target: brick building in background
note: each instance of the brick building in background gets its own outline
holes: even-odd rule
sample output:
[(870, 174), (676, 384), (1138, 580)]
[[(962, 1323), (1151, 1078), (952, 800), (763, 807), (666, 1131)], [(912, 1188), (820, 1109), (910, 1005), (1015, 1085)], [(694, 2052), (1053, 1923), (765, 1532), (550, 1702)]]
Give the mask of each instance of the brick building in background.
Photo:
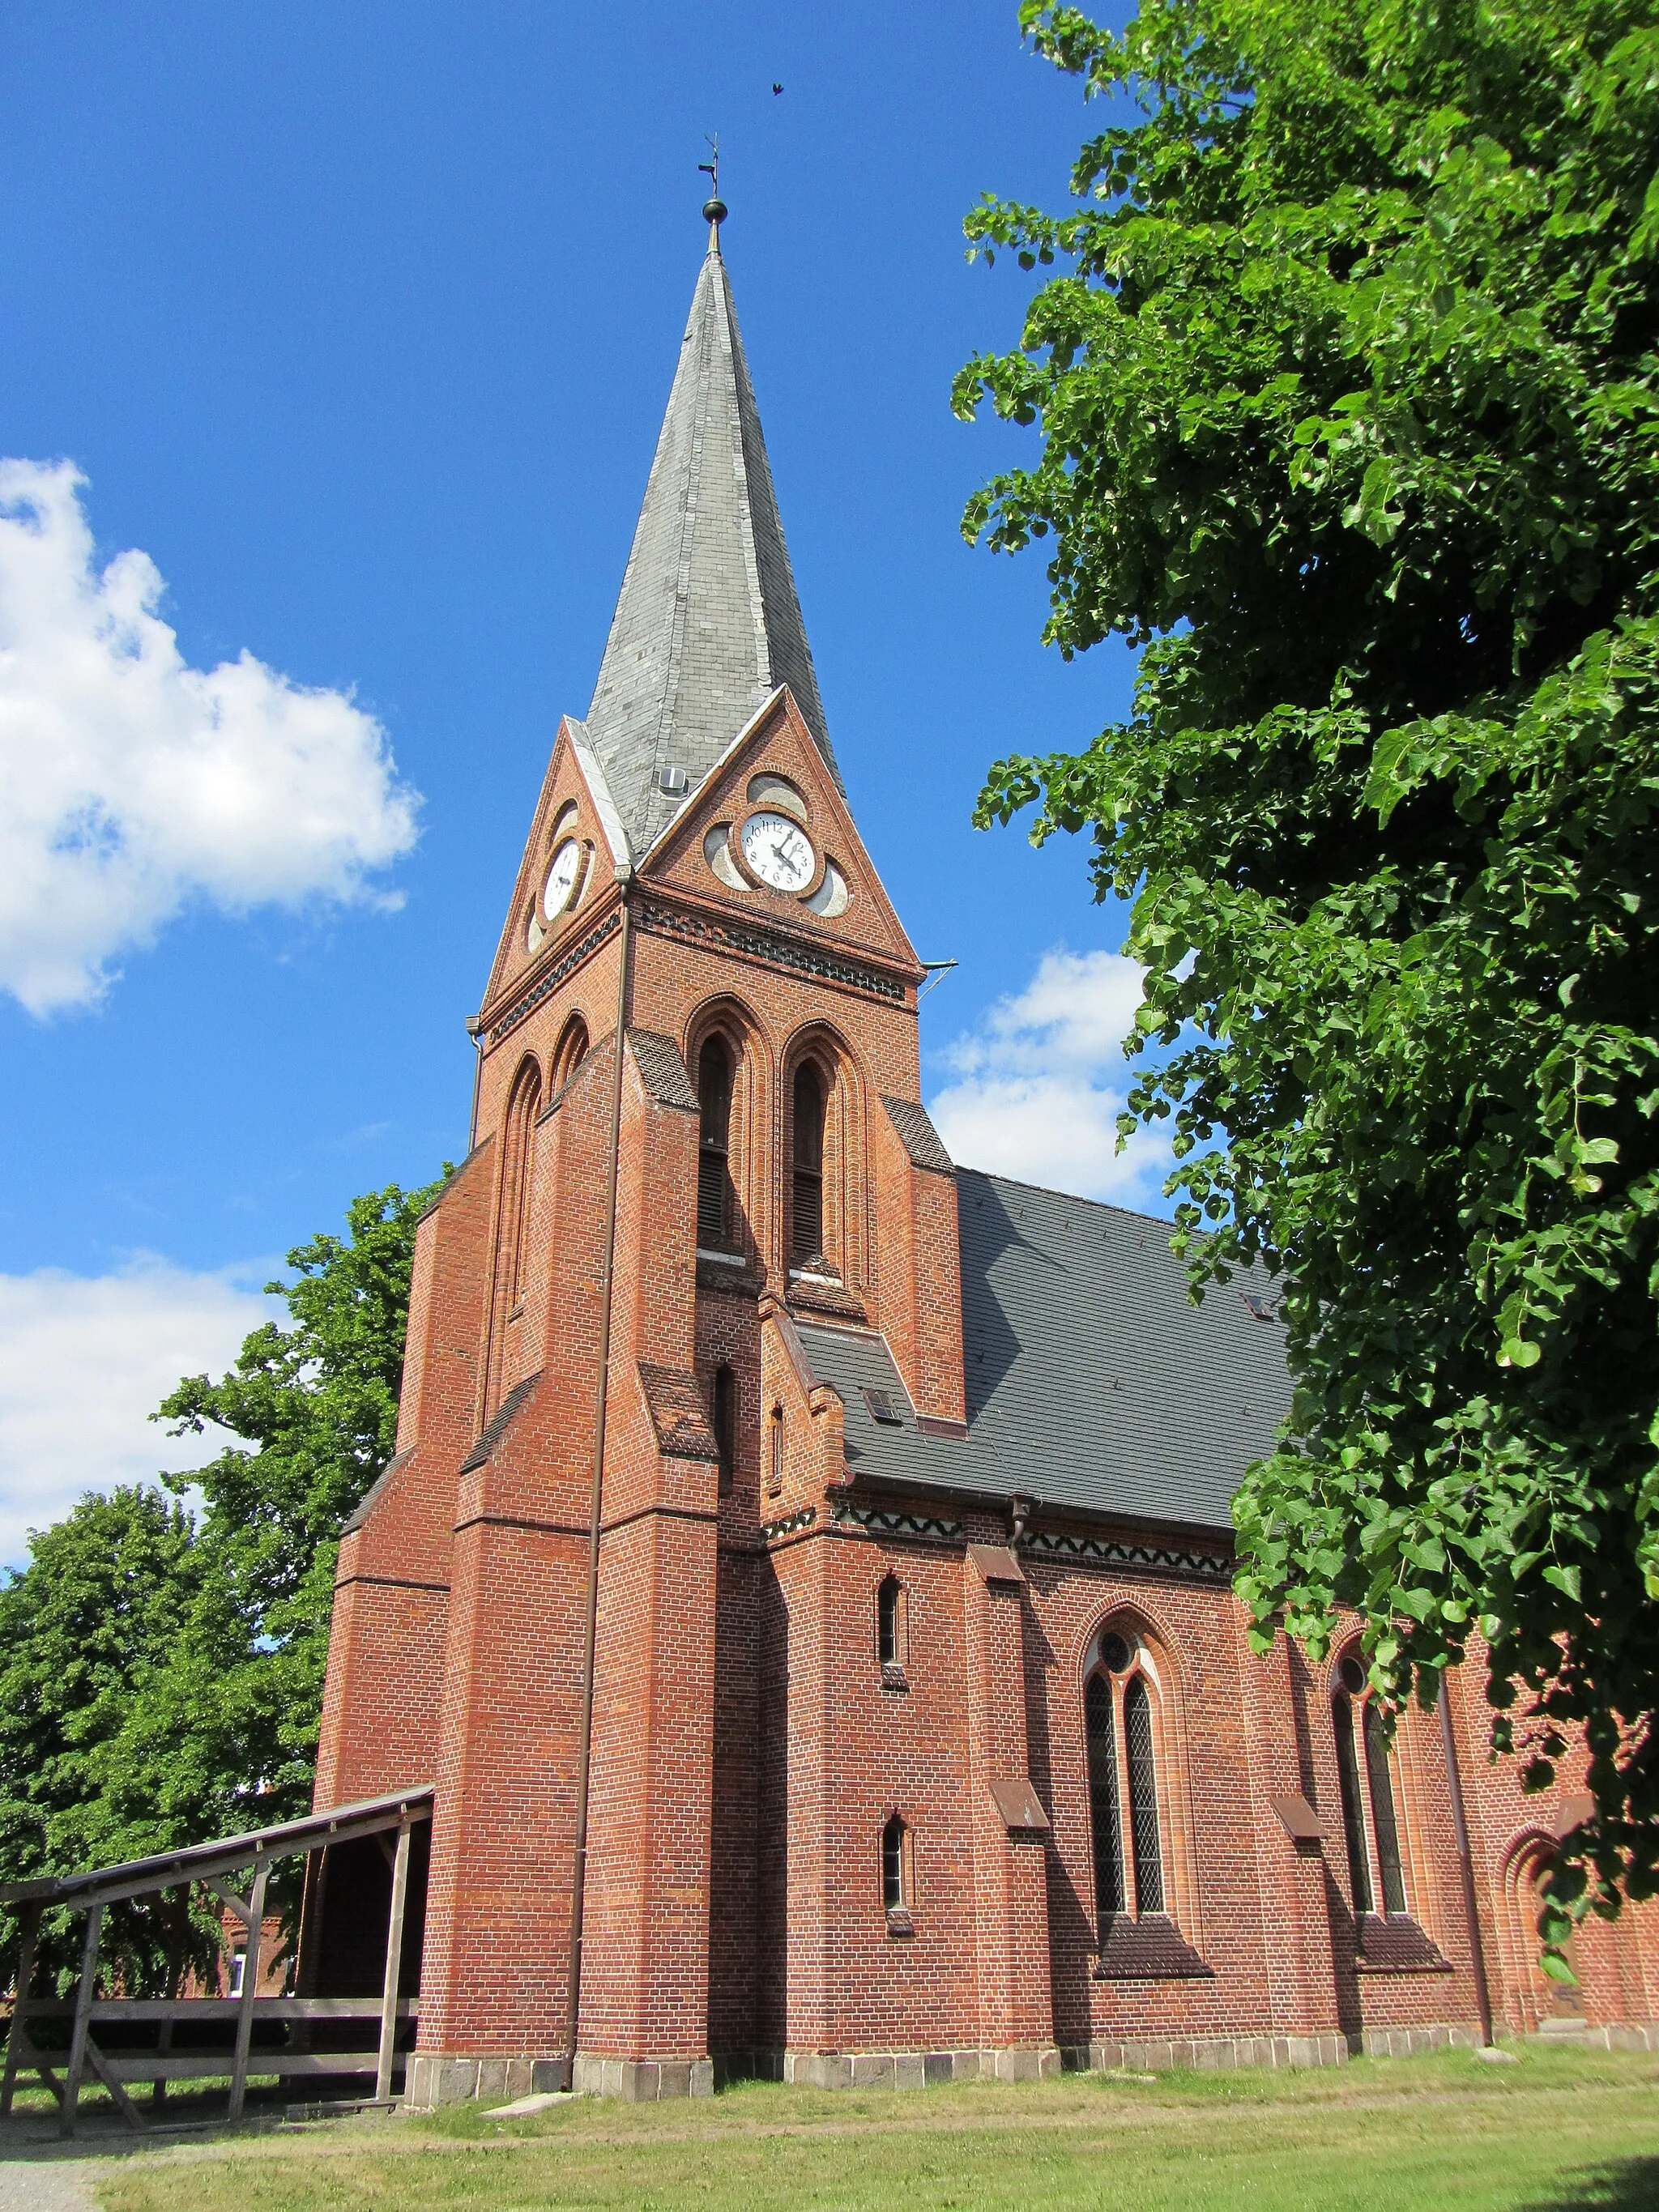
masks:
[[(953, 1166), (920, 1103), (915, 956), (860, 836), (826, 727), (720, 249), (719, 206), (589, 717), (561, 724), (480, 1012), (473, 1149), (419, 1228), (398, 1454), (342, 1542), (317, 1789), (318, 1808), (434, 1783), (429, 1862), (416, 1866), (405, 1975), (421, 1996), (415, 2101), (575, 2081), (635, 2096), (707, 2091), (719, 2066), (824, 2083), (1036, 2074), (1071, 2054), (1320, 2062), (1477, 2026), (1482, 1961), (1498, 2025), (1530, 2030), (1553, 2012), (1612, 2028), (1659, 2020), (1659, 1943), (1646, 1912), (1582, 1935), (1579, 1992), (1557, 1992), (1536, 1973), (1532, 1882), (1581, 1801), (1523, 1796), (1514, 1771), (1490, 1765), (1480, 1681), (1455, 1681), (1445, 1714), (1407, 1713), (1389, 1749), (1348, 1645), (1318, 1667), (1285, 1641), (1256, 1660), (1230, 1589), (1230, 1497), (1287, 1403), (1282, 1338), (1265, 1278), (1188, 1303), (1164, 1223)], [(375, 1988), (386, 1872), (371, 1842), (342, 1849), (307, 1904), (301, 1986)], [(1459, 1856), (1455, 1742), (1470, 1850)]]

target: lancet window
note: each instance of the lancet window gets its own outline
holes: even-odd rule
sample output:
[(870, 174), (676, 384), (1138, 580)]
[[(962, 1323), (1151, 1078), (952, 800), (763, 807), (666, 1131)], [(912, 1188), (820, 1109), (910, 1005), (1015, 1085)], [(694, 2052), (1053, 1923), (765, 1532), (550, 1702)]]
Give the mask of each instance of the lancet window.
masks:
[(697, 1089), (700, 1120), (697, 1197), (697, 1243), (700, 1248), (718, 1251), (728, 1249), (732, 1240), (734, 1211), (730, 1167), (730, 1142), (733, 1081), (732, 1054), (726, 1040), (717, 1034), (706, 1038), (698, 1057)]
[(1340, 1663), (1332, 1704), (1332, 1718), (1352, 1905), (1356, 1913), (1406, 1914), (1407, 1908), (1388, 1732), (1383, 1713), (1370, 1691), (1364, 1669), (1351, 1652)]
[(792, 1263), (798, 1267), (822, 1267), (824, 1262), (823, 1170), (826, 1091), (823, 1073), (814, 1060), (807, 1059), (797, 1067), (793, 1085), (791, 1252)]
[(1166, 1885), (1162, 1825), (1158, 1690), (1142, 1643), (1115, 1628), (1103, 1633), (1085, 1687), (1085, 1716), (1097, 1911), (1103, 1923), (1121, 1913), (1142, 1917), (1166, 1911)]

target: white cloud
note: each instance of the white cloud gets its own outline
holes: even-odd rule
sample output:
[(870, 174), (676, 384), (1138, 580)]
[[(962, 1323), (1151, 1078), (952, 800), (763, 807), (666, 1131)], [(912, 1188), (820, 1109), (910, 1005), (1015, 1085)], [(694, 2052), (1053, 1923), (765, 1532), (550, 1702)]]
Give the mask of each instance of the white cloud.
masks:
[(276, 1313), (276, 1302), (247, 1287), (243, 1270), (197, 1273), (152, 1257), (140, 1257), (113, 1274), (87, 1279), (51, 1268), (24, 1275), (0, 1275), (0, 1562), (21, 1566), (27, 1559), (26, 1531), (59, 1519), (86, 1489), (102, 1491), (205, 1463), (222, 1447), (223, 1437), (174, 1439), (146, 1417), (185, 1374), (222, 1372), (232, 1364), (246, 1334)]
[(173, 629), (157, 616), (164, 581), (143, 551), (124, 551), (100, 569), (79, 495), (85, 481), (72, 465), (0, 459), (0, 984), (34, 1015), (95, 1002), (112, 979), (118, 954), (147, 945), (184, 906), (199, 898), (226, 912), (375, 898), (367, 879), (412, 847), (418, 796), (398, 780), (383, 727), (339, 691), (301, 688), (249, 654), (203, 671), (183, 660)]
[(1165, 1211), (1160, 1188), (1170, 1161), (1166, 1142), (1143, 1131), (1117, 1152), (1115, 1124), (1132, 1079), (1121, 1050), (1142, 996), (1142, 969), (1130, 958), (1108, 952), (1073, 953), (1060, 947), (1045, 953), (1026, 989), (994, 1005), (975, 1030), (958, 1036), (945, 1054), (955, 1077), (927, 1103), (946, 1147), (960, 1164), (1081, 1195)]

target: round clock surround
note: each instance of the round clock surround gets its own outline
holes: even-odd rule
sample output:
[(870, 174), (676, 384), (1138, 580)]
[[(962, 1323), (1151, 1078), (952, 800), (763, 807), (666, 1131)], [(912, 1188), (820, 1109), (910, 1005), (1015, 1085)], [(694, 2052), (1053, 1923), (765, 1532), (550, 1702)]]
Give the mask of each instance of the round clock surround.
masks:
[(823, 859), (808, 830), (793, 815), (770, 806), (758, 806), (735, 827), (729, 844), (732, 855), (744, 874), (757, 884), (796, 900), (810, 894), (823, 876)]

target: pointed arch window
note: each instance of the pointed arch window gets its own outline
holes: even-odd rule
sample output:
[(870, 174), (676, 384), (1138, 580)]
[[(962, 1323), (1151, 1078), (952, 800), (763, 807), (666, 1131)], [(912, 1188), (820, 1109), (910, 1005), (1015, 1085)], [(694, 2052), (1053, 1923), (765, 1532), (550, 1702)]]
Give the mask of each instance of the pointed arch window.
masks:
[(726, 1039), (714, 1034), (705, 1040), (698, 1057), (697, 1089), (700, 1119), (696, 1233), (698, 1247), (720, 1252), (729, 1249), (732, 1241), (733, 1210), (729, 1157), (734, 1061)]
[(1103, 1942), (1109, 1923), (1120, 1914), (1139, 1919), (1169, 1911), (1163, 1825), (1159, 1687), (1141, 1639), (1109, 1628), (1099, 1638), (1096, 1661), (1085, 1685), (1085, 1718), (1097, 1909)]
[(516, 1079), (507, 1109), (502, 1168), (502, 1185), (498, 1231), (501, 1279), (511, 1307), (516, 1305), (521, 1295), (527, 1260), (530, 1168), (534, 1125), (541, 1097), (539, 1071), (533, 1061), (528, 1061)]
[(489, 1340), (479, 1421), (488, 1421), (501, 1401), (509, 1359), (507, 1340), (523, 1310), (523, 1292), (529, 1264), (529, 1217), (535, 1123), (541, 1099), (540, 1071), (535, 1060), (527, 1058), (519, 1071), (509, 1093), (498, 1137), (501, 1163), (497, 1198)]
[(793, 1264), (802, 1268), (824, 1263), (823, 1167), (826, 1091), (823, 1073), (814, 1060), (804, 1060), (796, 1071), (793, 1089), (791, 1256)]
[(1352, 1906), (1357, 1917), (1380, 1911), (1388, 1916), (1406, 1916), (1408, 1912), (1387, 1724), (1358, 1659), (1351, 1653), (1340, 1664), (1332, 1704), (1332, 1717)]
[(1089, 1680), (1085, 1693), (1085, 1714), (1097, 1911), (1102, 1920), (1123, 1911), (1126, 1903), (1121, 1810), (1116, 1763), (1116, 1739), (1112, 1686), (1105, 1674), (1097, 1671)]

